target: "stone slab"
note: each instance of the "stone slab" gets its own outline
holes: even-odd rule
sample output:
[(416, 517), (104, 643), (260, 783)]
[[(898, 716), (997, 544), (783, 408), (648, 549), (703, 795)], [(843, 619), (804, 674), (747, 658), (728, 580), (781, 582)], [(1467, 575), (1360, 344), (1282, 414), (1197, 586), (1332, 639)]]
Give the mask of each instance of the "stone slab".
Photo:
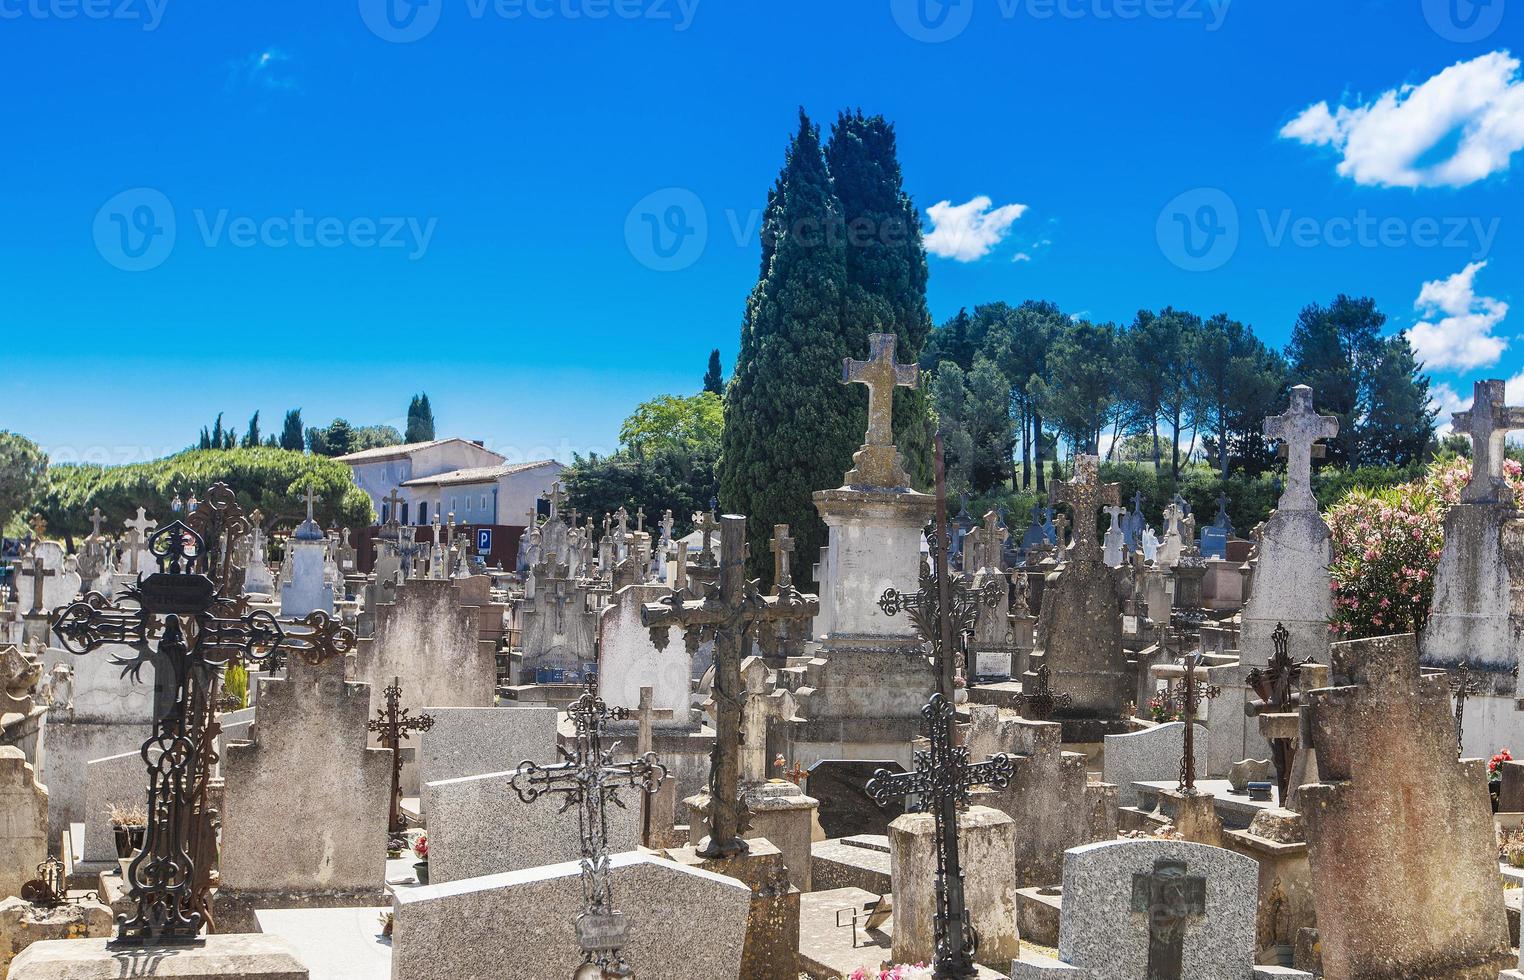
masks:
[(193, 947), (147, 947), (114, 951), (107, 948), (107, 939), (54, 940), (36, 943), (26, 949), (12, 962), (9, 980), (120, 980), (124, 978), (158, 977), (179, 980), (230, 980), (243, 977), (252, 980), (310, 980), (310, 974), (288, 942), (278, 937), (255, 934), (221, 934), (205, 936), (205, 945)]
[(882, 850), (853, 845), (849, 839), (829, 839), (815, 842), (811, 845), (811, 883), (817, 890), (831, 890), (854, 887), (878, 895), (890, 894), (892, 890), (890, 860), (887, 843)]
[(82, 859), (87, 864), (113, 864), (118, 859), (109, 811), (113, 805), (145, 813), (148, 788), (148, 773), (140, 752), (135, 751), (89, 761), (86, 766), (86, 786)]
[(426, 707), (421, 710), (434, 719), (432, 729), (416, 735), (418, 751), (418, 778), (420, 784), (515, 769), (525, 760), (547, 765), (558, 761), (556, 752), (557, 710), (549, 707), (512, 707), (494, 708)]
[[(580, 863), (564, 863), (409, 890), (397, 896), (393, 948), (393, 977), (409, 980), (495, 980), (499, 978), (570, 977), (580, 962), (574, 923), (583, 906)], [(630, 937), (622, 951), (637, 976), (677, 980), (708, 980), (738, 976), (752, 890), (735, 880), (644, 854), (624, 853), (610, 858), (611, 886), (617, 908), (629, 917)]]
[(382, 935), (381, 915), (392, 910), (388, 907), (373, 906), (352, 908), (259, 910), (255, 913), (260, 932), (287, 941), (310, 972), (310, 980), (388, 980), (391, 975), (391, 941)]
[[(1135, 783), (1145, 781), (1177, 781), (1183, 752), (1184, 722), (1172, 722), (1140, 731), (1104, 736), (1103, 782), (1118, 786), (1118, 805), (1123, 806), (1136, 806), (1140, 799)], [(1206, 772), (1208, 730), (1199, 724), (1195, 728), (1194, 753), (1199, 774)]]

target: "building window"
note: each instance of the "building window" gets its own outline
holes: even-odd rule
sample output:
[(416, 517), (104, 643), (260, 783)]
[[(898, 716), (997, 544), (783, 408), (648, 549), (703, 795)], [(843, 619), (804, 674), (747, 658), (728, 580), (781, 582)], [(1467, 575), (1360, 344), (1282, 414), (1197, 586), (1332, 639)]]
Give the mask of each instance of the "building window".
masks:
[(410, 523), (408, 518), (410, 505), (408, 502), (403, 502), (401, 508), (401, 518), (399, 523), (404, 524)]
[(480, 508), (484, 513), (487, 508), (487, 497), (484, 493), (480, 498)]
[(428, 524), (428, 502), (424, 501), (419, 503), (418, 518), (418, 523), (420, 526)]

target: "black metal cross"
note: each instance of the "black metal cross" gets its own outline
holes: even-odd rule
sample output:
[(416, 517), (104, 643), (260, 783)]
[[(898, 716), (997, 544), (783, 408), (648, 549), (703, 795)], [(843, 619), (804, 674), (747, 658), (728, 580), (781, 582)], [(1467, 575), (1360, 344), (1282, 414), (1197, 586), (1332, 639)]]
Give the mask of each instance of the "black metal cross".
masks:
[(1146, 980), (1183, 980), (1182, 970), (1184, 930), (1190, 919), (1206, 914), (1206, 883), (1204, 877), (1189, 875), (1186, 862), (1161, 858), (1156, 860), (1153, 872), (1134, 874), (1131, 911), (1148, 915), (1149, 943)]
[[(1246, 682), (1259, 697), (1246, 705), (1246, 714), (1251, 717), (1260, 715), (1300, 710), (1301, 696), (1297, 689), (1303, 670), (1316, 662), (1311, 658), (1297, 660), (1288, 655), (1289, 634), (1283, 624), (1279, 623), (1272, 634), (1274, 652), (1266, 667), (1252, 669), (1246, 677)], [(1272, 760), (1276, 770), (1280, 805), (1284, 807), (1289, 797), (1289, 782), (1297, 750), (1297, 742), (1289, 738), (1271, 738)]]
[(232, 566), (222, 559), (249, 526), (231, 490), (220, 483), (210, 489), (194, 515), (159, 528), (148, 541), (159, 568), (122, 592), (118, 606), (95, 591), (53, 613), (52, 628), (65, 650), (80, 656), (109, 643), (130, 646), (137, 652), (130, 660), (114, 656), (111, 661), (136, 683), (145, 664), (154, 666), (155, 726), (141, 751), (149, 779), (145, 844), (126, 873), (136, 912), (119, 916), (114, 946), (199, 943), (202, 926), (208, 924), (210, 872), (216, 839), (207, 833), (206, 795), (219, 674), (231, 661), (265, 664), (282, 651), (297, 652), (313, 662), (345, 653), (354, 646), (354, 634), (318, 611), (297, 624), (283, 623), (265, 611), (248, 612), (245, 601), (224, 591)]
[(624, 809), (617, 790), (627, 787), (637, 788), (648, 794), (656, 794), (668, 771), (653, 751), (625, 763), (613, 763), (617, 742), (604, 746), (604, 722), (629, 718), (627, 708), (609, 708), (596, 693), (595, 682), (589, 681), (587, 692), (567, 709), (577, 731), (573, 749), (557, 745), (564, 762), (546, 767), (524, 759), (509, 781), (522, 802), (529, 803), (548, 793), (561, 796), (560, 813), (577, 806), (582, 849), (581, 863), (584, 910), (577, 919), (577, 935), (586, 966), (596, 966), (601, 972), (592, 976), (630, 976), (630, 967), (619, 951), (628, 939), (629, 924), (613, 906), (609, 874), (606, 807), (609, 803)]
[(401, 811), (401, 795), (400, 778), (402, 766), (401, 743), (409, 738), (411, 732), (426, 732), (433, 728), (434, 718), (427, 714), (411, 715), (409, 708), (401, 707), (400, 678), (394, 676), (393, 684), (383, 690), (384, 706), (376, 709), (377, 717), (367, 722), (367, 731), (378, 733), (381, 746), (393, 751), (393, 762), (388, 824), (388, 834), (400, 834), (406, 831), (407, 823)]
[[(955, 735), (955, 711), (951, 698), (956, 626), (961, 646), (972, 631), (976, 609), (972, 597), (962, 605), (955, 598), (948, 567), (946, 491), (941, 434), (935, 437), (936, 525), (930, 539), (935, 583), (925, 581), (914, 605), (906, 604), (922, 636), (932, 643), (944, 689), (934, 694), (922, 711), (930, 748), (915, 751), (916, 768), (910, 773), (892, 773), (886, 769), (877, 770), (866, 786), (867, 794), (881, 807), (897, 797), (915, 796), (907, 810), (933, 812), (937, 852), (934, 978), (965, 978), (977, 976), (973, 960), (979, 944), (965, 905), (957, 822), (958, 810), (969, 805), (968, 789), (982, 784), (1004, 789), (1015, 772), (1010, 756), (999, 754), (982, 763), (969, 764), (966, 746), (960, 745)], [(909, 597), (887, 592), (881, 601), (886, 613)]]
[(1455, 731), (1458, 756), (1463, 753), (1463, 726), (1466, 703), (1470, 696), (1484, 693), (1485, 688), (1477, 681), (1471, 677), (1468, 663), (1462, 658), (1449, 682), (1455, 703)]
[(720, 520), (720, 555), (717, 582), (694, 583), (702, 596), (694, 600), (678, 590), (662, 601), (642, 605), (642, 623), (651, 629), (651, 640), (659, 651), (667, 645), (669, 627), (682, 626), (689, 651), (695, 651), (703, 641), (713, 639), (715, 673), (712, 691), (715, 705), (716, 738), (711, 755), (709, 837), (700, 843), (699, 854), (706, 857), (727, 857), (748, 852), (741, 834), (745, 829), (746, 810), (740, 798), (739, 748), (745, 738), (765, 739), (767, 733), (742, 731), (742, 707), (746, 696), (740, 668), (746, 638), (756, 636), (760, 625), (812, 618), (819, 610), (819, 597), (801, 593), (791, 585), (777, 590), (774, 596), (762, 596), (758, 581), (745, 578), (746, 517), (725, 514)]
[(1047, 721), (1055, 711), (1067, 707), (1071, 701), (1070, 694), (1053, 692), (1051, 685), (1051, 672), (1048, 663), (1042, 663), (1036, 669), (1031, 692), (1025, 691), (1015, 698), (1018, 709), (1025, 717), (1038, 721)]
[(1212, 685), (1198, 687), (1197, 671), (1202, 669), (1203, 655), (1199, 650), (1188, 654), (1183, 652), (1186, 636), (1184, 629), (1173, 628), (1181, 654), (1176, 661), (1183, 671), (1180, 683), (1172, 686), (1168, 696), (1171, 706), (1180, 713), (1184, 726), (1178, 790), (1187, 795), (1195, 794), (1194, 734), (1200, 699), (1214, 699), (1222, 693), (1220, 687)]

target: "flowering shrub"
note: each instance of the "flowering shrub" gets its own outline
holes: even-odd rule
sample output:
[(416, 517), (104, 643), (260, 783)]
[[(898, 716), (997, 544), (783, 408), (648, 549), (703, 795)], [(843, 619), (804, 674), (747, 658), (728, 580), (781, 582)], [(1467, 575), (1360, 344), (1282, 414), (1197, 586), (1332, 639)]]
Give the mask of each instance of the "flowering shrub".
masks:
[(1489, 760), (1488, 767), (1488, 775), (1489, 783), (1496, 785), (1502, 782), (1502, 764), (1509, 761), (1514, 761), (1509, 749), (1502, 749)]
[(933, 976), (932, 969), (924, 964), (914, 965), (897, 965), (887, 969), (878, 971), (869, 971), (861, 967), (857, 969), (850, 975), (849, 980), (930, 980)]
[[(1433, 597), (1433, 578), (1442, 551), (1444, 519), (1451, 505), (1457, 502), (1470, 477), (1470, 460), (1463, 458), (1437, 459), (1421, 480), (1378, 490), (1355, 488), (1325, 514), (1332, 533), (1333, 559), (1330, 569), (1334, 609), (1331, 628), (1337, 636), (1348, 639), (1417, 631), (1425, 624)], [(1504, 467), (1505, 477), (1524, 506), (1524, 483), (1518, 462), (1507, 460)]]

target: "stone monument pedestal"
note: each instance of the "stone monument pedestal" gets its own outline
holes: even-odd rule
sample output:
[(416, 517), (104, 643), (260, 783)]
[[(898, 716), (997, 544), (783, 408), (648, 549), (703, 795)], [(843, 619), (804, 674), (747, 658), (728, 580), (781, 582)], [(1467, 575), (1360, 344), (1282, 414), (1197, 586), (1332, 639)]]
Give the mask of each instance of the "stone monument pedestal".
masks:
[(77, 904), (69, 903), (50, 909), (37, 906), (16, 897), (0, 900), (0, 976), (4, 974), (15, 955), (38, 942), (90, 938), (108, 938), (114, 934), (114, 918), (112, 910), (99, 902), (87, 901)]
[(1223, 824), (1215, 809), (1216, 797), (1210, 793), (1192, 792), (1162, 791), (1159, 796), (1173, 799), (1175, 808), (1174, 825), (1184, 840), (1216, 847), (1223, 847)]
[(230, 980), (234, 978), (257, 978), (261, 980), (308, 980), (309, 973), (288, 942), (277, 937), (260, 934), (219, 934), (204, 936), (204, 944), (195, 946), (151, 946), (111, 950), (104, 939), (49, 940), (32, 944), (11, 962), (10, 980), (119, 980), (123, 977), (171, 977), (177, 980)]
[[(965, 904), (973, 927), (979, 935), (978, 963), (1002, 970), (1019, 954), (1017, 894), (1012, 874), (1016, 858), (1016, 824), (1009, 816), (990, 807), (972, 806), (958, 816), (961, 865), (964, 873)], [(935, 932), (937, 848), (934, 816), (926, 812), (899, 816), (888, 826), (893, 887), (893, 960), (899, 963), (932, 962), (936, 948)]]
[[(780, 851), (788, 871), (790, 884), (801, 892), (812, 891), (810, 874), (812, 834), (820, 801), (806, 795), (798, 786), (786, 780), (775, 779), (742, 788), (742, 796), (750, 815), (750, 828), (741, 836), (748, 841), (764, 839)], [(683, 801), (689, 816), (689, 844), (696, 846), (709, 834), (706, 818), (710, 795), (705, 791)]]
[(798, 969), (800, 892), (791, 885), (781, 850), (765, 839), (749, 839), (749, 853), (728, 858), (707, 858), (698, 854), (695, 845), (669, 850), (666, 856), (677, 864), (697, 868), (737, 880), (751, 889), (752, 895), (739, 975), (750, 980), (798, 980)]

